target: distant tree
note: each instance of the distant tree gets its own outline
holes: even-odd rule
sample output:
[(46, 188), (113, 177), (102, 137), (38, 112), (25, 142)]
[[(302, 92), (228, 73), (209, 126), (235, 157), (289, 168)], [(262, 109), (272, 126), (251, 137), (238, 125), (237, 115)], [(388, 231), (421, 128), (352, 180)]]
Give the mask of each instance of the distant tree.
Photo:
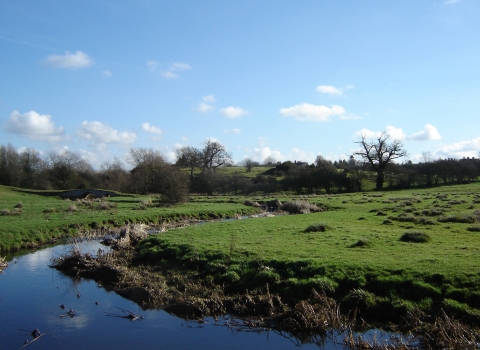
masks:
[(257, 162), (248, 157), (243, 159), (240, 163), (241, 165), (246, 167), (248, 169), (245, 171), (250, 172), (251, 172), (253, 168), (253, 167), (257, 167), (261, 165)]
[(150, 149), (141, 148), (139, 149), (130, 149), (129, 162), (133, 167), (131, 172), (137, 192), (144, 194), (151, 193), (160, 194), (163, 201), (172, 204), (184, 202), (188, 199), (188, 178), (177, 168), (167, 163), (161, 153)]
[(11, 186), (17, 185), (17, 181), (19, 177), (20, 165), (19, 156), (15, 148), (10, 144), (6, 146), (2, 145), (0, 147), (0, 184), (4, 185)]
[(63, 189), (61, 190), (84, 187), (87, 185), (80, 180), (80, 173), (86, 174), (93, 171), (90, 165), (85, 161), (76, 153), (67, 151), (63, 153), (50, 152), (48, 156), (48, 166), (49, 180), (55, 189)]
[(197, 168), (201, 168), (203, 164), (202, 162), (203, 156), (203, 152), (200, 150), (190, 146), (186, 146), (181, 148), (180, 148), (175, 151), (176, 155), (176, 165), (180, 167), (188, 168), (190, 171), (190, 179), (193, 179), (194, 170)]
[(98, 175), (100, 179), (101, 186), (106, 189), (114, 190), (119, 191), (124, 191), (128, 192), (129, 190), (130, 175), (124, 167), (118, 158), (114, 157), (113, 162), (106, 161), (101, 165), (100, 170)]
[(387, 142), (389, 137), (386, 132), (382, 132), (380, 136), (376, 140), (368, 141), (364, 135), (362, 135), (362, 140), (357, 142), (362, 148), (353, 154), (360, 156), (372, 166), (377, 175), (376, 180), (376, 190), (382, 190), (385, 179), (385, 169), (389, 163), (396, 159), (407, 156), (407, 152), (403, 147), (403, 143), (399, 140), (394, 140), (390, 143)]
[(230, 153), (227, 152), (225, 148), (221, 143), (207, 139), (205, 142), (205, 146), (202, 153), (202, 172), (205, 172), (207, 170), (211, 170), (215, 171), (219, 167), (230, 165), (233, 163), (231, 157)]
[(22, 171), (20, 186), (26, 188), (39, 188), (44, 187), (40, 183), (45, 179), (41, 176), (42, 172), (46, 169), (46, 163), (41, 157), (39, 152), (32, 148), (28, 148), (19, 154), (20, 158), (19, 160)]
[(265, 158), (263, 162), (263, 165), (268, 166), (275, 166), (277, 162), (276, 159), (271, 156), (269, 156)]

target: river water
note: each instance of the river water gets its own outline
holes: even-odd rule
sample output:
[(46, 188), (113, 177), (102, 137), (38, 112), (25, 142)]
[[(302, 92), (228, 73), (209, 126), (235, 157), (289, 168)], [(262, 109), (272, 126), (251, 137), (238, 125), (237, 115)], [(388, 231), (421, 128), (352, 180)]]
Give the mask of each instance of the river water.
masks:
[[(236, 327), (241, 321), (228, 316), (218, 320), (207, 318), (205, 323), (199, 323), (178, 318), (169, 314), (162, 310), (143, 310), (136, 304), (112, 292), (107, 291), (92, 280), (77, 279), (66, 276), (54, 269), (48, 267), (52, 258), (67, 253), (72, 245), (58, 245), (52, 247), (8, 257), (9, 267), (0, 274), (0, 349), (18, 349), (34, 339), (30, 333), (37, 328), (44, 335), (26, 346), (27, 350), (40, 349), (207, 349), (291, 349), (300, 347), (304, 349), (343, 349), (332, 338), (321, 344), (301, 344), (297, 339), (272, 331), (253, 332), (243, 327)], [(80, 247), (83, 252), (95, 253), (100, 246), (98, 242), (83, 242)], [(122, 310), (127, 310), (144, 318), (133, 321), (123, 317), (129, 313)], [(77, 315), (71, 317), (65, 314), (72, 308)], [(343, 337), (339, 335), (337, 341), (341, 343)]]

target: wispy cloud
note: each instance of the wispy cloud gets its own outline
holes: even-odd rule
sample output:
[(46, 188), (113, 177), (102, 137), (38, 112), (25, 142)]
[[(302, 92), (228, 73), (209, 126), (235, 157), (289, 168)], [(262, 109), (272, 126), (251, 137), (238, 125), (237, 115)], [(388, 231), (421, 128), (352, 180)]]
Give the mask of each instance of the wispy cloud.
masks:
[(103, 70), (102, 72), (102, 76), (105, 78), (109, 78), (113, 76), (113, 73), (109, 70)]
[(459, 2), (461, 0), (446, 0), (442, 3), (445, 5), (452, 5)]
[(57, 68), (74, 69), (85, 68), (90, 66), (94, 64), (94, 62), (89, 56), (89, 55), (80, 51), (76, 51), (75, 53), (71, 53), (67, 51), (64, 55), (59, 55), (55, 54), (49, 56), (45, 59), (44, 64), (52, 68)]
[(336, 116), (342, 116), (346, 114), (346, 112), (344, 108), (340, 106), (336, 105), (329, 107), (322, 105), (315, 105), (307, 103), (303, 103), (287, 108), (281, 108), (279, 112), (284, 116), (293, 117), (297, 120), (302, 121), (318, 121), (322, 122), (325, 121), (329, 121), (331, 117)]
[(42, 115), (34, 111), (32, 111), (22, 114), (15, 110), (10, 115), (3, 127), (7, 132), (14, 134), (20, 137), (24, 137), (33, 140), (37, 140), (49, 143), (55, 143), (64, 140), (64, 127), (56, 127), (50, 115)]
[(142, 124), (142, 129), (146, 132), (152, 134), (153, 134), (152, 140), (155, 141), (160, 141), (163, 133), (162, 131), (159, 127), (149, 124), (151, 123), (146, 122)]
[(237, 128), (234, 128), (230, 130), (226, 129), (222, 132), (229, 134), (240, 134), (241, 132), (241, 130)]
[(194, 110), (201, 113), (208, 113), (213, 111), (217, 108), (214, 105), (214, 104), (216, 100), (213, 94), (211, 94), (203, 97), (201, 102), (199, 102), (197, 106), (192, 110)]
[(346, 91), (354, 88), (354, 86), (352, 85), (348, 85), (344, 87), (340, 88), (335, 87), (330, 85), (321, 85), (316, 87), (316, 91), (323, 94), (337, 95), (341, 95)]
[(179, 72), (183, 71), (187, 71), (191, 69), (191, 66), (185, 63), (181, 62), (174, 62), (168, 69), (168, 70), (161, 72), (161, 74), (164, 78), (169, 79), (176, 79), (180, 78)]
[(219, 110), (219, 111), (223, 117), (231, 119), (240, 118), (241, 116), (249, 114), (249, 111), (246, 110), (240, 107), (235, 107), (231, 106), (229, 107), (223, 108)]

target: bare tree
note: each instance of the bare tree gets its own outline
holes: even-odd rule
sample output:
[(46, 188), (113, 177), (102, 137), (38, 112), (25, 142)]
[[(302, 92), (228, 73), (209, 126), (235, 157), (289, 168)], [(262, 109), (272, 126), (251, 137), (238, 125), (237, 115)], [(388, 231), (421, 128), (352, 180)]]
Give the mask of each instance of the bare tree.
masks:
[(177, 160), (175, 164), (180, 167), (189, 168), (190, 172), (190, 179), (193, 179), (193, 175), (195, 168), (202, 168), (202, 160), (203, 158), (202, 151), (193, 147), (189, 146), (184, 147), (180, 148), (175, 151)]
[(263, 165), (268, 166), (275, 166), (277, 162), (276, 159), (271, 156), (269, 156), (265, 158), (263, 162)]
[(259, 166), (259, 163), (255, 161), (248, 157), (247, 157), (243, 159), (240, 164), (243, 166), (244, 166), (248, 169), (245, 171), (250, 172), (251, 172), (253, 167)]
[(203, 156), (202, 158), (203, 162), (203, 166), (202, 170), (204, 173), (206, 169), (215, 171), (218, 167), (225, 166), (232, 164), (231, 155), (227, 152), (225, 148), (221, 143), (207, 139), (205, 143), (205, 146), (203, 150)]
[(357, 142), (362, 148), (353, 154), (356, 155), (361, 156), (364, 161), (370, 163), (377, 175), (376, 180), (376, 190), (382, 190), (385, 179), (385, 169), (393, 160), (407, 156), (407, 152), (403, 147), (403, 143), (399, 140), (394, 140), (390, 143), (387, 142), (389, 137), (386, 132), (383, 131), (379, 137), (375, 140), (367, 141), (365, 135), (362, 135), (362, 140)]

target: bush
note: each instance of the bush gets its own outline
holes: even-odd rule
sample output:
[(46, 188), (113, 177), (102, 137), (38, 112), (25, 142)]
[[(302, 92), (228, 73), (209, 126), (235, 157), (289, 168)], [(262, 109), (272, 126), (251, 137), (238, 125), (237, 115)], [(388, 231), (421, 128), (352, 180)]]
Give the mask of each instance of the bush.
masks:
[(307, 227), (303, 232), (307, 233), (310, 232), (324, 232), (329, 229), (331, 229), (331, 227), (324, 223), (315, 223), (317, 224), (313, 224)]
[(405, 233), (400, 237), (400, 241), (406, 242), (417, 243), (425, 243), (430, 241), (431, 240), (430, 236), (426, 233), (419, 231), (411, 231)]

